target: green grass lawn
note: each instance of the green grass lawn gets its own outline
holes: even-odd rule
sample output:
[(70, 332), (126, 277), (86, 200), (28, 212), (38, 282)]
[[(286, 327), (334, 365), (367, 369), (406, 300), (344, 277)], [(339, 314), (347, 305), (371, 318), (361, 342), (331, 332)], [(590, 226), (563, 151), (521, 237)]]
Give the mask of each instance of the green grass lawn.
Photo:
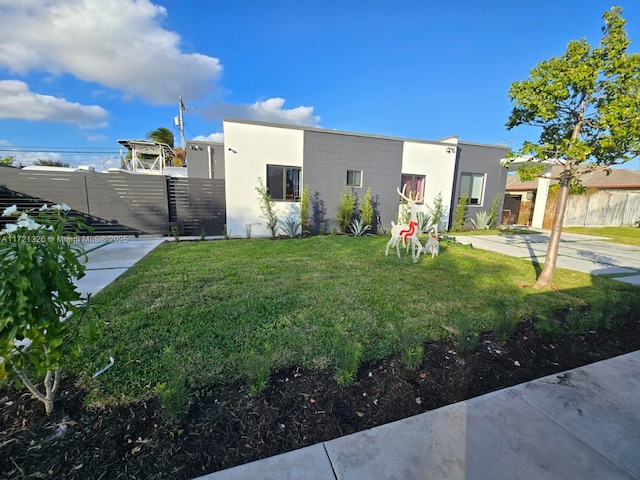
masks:
[(610, 237), (608, 241), (616, 243), (631, 245), (636, 246), (640, 246), (640, 228), (636, 227), (602, 227), (584, 228), (571, 227), (567, 228), (564, 228), (563, 231), (574, 233)]
[[(91, 401), (99, 403), (124, 402), (147, 396), (176, 369), (184, 374), (189, 387), (203, 387), (250, 377), (258, 362), (266, 363), (269, 372), (284, 366), (299, 366), (312, 369), (336, 366), (341, 355), (362, 348), (362, 361), (382, 358), (408, 345), (454, 335), (456, 330), (482, 331), (496, 329), (558, 309), (592, 304), (638, 293), (639, 289), (603, 278), (558, 269), (552, 290), (533, 289), (536, 271), (532, 262), (444, 242), (439, 257), (424, 256), (414, 265), (409, 255), (384, 257), (385, 237), (322, 236), (304, 239), (273, 241), (265, 239), (171, 243), (163, 244), (94, 298), (95, 312), (82, 321), (80, 331), (92, 340), (84, 347), (82, 355), (65, 373), (79, 375), (91, 392)], [(110, 355), (116, 359), (114, 367), (95, 380), (90, 376), (106, 364)]]

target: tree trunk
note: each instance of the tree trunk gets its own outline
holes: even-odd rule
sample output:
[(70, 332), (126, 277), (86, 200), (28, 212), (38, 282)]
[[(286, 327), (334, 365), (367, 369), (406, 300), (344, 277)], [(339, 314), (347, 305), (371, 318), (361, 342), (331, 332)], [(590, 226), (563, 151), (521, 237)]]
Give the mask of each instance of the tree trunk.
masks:
[(571, 177), (571, 163), (567, 161), (561, 177), (559, 194), (546, 256), (544, 266), (535, 284), (535, 287), (547, 287), (551, 286), (552, 281), (556, 266), (561, 235), (564, 217), (568, 200)]

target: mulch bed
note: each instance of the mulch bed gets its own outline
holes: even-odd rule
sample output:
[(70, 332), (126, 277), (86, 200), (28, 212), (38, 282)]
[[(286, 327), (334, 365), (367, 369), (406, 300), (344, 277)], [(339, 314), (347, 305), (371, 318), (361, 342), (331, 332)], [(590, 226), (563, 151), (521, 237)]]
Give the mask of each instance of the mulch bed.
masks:
[(593, 331), (579, 335), (564, 335), (551, 342), (541, 341), (532, 322), (521, 322), (509, 341), (501, 345), (491, 334), (481, 336), (475, 349), (470, 352), (461, 351), (452, 342), (444, 341), (426, 344), (422, 367), (409, 371), (394, 357), (361, 366), (355, 383), (344, 388), (337, 385), (333, 371), (312, 372), (291, 368), (273, 374), (265, 391), (256, 398), (249, 396), (246, 384), (240, 383), (192, 391), (189, 412), (183, 423), (177, 425), (167, 424), (155, 397), (127, 406), (93, 408), (83, 406), (84, 393), (76, 388), (72, 380), (67, 379), (53, 414), (47, 418), (41, 403), (7, 385), (0, 389), (0, 478), (131, 479), (186, 479), (303, 447), (380, 425), (506, 387), (640, 349), (640, 323), (635, 320), (609, 330)]

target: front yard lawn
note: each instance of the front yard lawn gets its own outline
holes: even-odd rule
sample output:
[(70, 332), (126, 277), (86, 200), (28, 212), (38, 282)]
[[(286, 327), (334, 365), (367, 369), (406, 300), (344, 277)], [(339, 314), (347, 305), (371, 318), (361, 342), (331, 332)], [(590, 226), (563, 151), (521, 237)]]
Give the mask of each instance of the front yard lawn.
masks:
[[(292, 240), (242, 240), (170, 243), (162, 245), (95, 297), (95, 311), (78, 324), (87, 341), (81, 357), (67, 369), (55, 411), (48, 417), (39, 402), (5, 384), (0, 386), (0, 469), (2, 478), (43, 478), (88, 479), (119, 478), (187, 479), (367, 429), (495, 390), (627, 352), (640, 349), (640, 287), (560, 269), (556, 272), (553, 289), (533, 289), (537, 267), (528, 261), (443, 241), (439, 257), (422, 256), (416, 265), (406, 252), (401, 259), (383, 254), (387, 237), (326, 236)], [(96, 379), (91, 376), (106, 365), (112, 355), (116, 364)]]

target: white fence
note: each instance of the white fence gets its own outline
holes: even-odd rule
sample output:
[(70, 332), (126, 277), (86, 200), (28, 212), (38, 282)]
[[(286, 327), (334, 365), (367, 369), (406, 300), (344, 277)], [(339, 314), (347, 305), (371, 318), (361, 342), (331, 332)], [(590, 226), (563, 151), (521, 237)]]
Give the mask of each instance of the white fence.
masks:
[(640, 219), (640, 193), (632, 192), (599, 192), (589, 195), (570, 195), (564, 221), (564, 226), (586, 227), (591, 226), (620, 226), (635, 225)]

